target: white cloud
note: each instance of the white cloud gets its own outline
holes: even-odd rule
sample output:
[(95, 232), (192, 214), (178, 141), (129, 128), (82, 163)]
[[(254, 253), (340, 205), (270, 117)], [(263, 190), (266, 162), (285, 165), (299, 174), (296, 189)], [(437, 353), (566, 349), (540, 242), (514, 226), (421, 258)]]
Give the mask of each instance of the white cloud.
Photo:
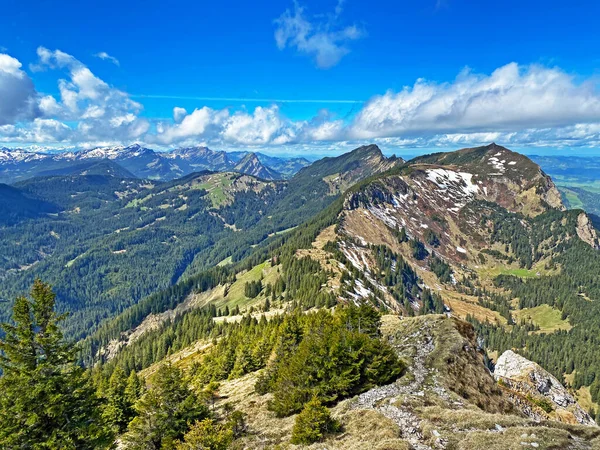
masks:
[(21, 70), (22, 64), (16, 59), (4, 53), (0, 53), (0, 125), (11, 124), (23, 120), (31, 120), (40, 114), (37, 105), (37, 94), (33, 82), (25, 72)]
[(140, 103), (133, 101), (128, 94), (111, 86), (93, 74), (89, 68), (72, 56), (59, 50), (51, 51), (41, 46), (37, 51), (39, 62), (32, 67), (36, 70), (54, 69), (67, 71), (68, 79), (59, 79), (58, 84), (60, 95), (60, 101), (51, 96), (42, 97), (40, 101), (40, 108), (46, 117), (52, 117), (67, 121), (78, 121), (77, 132), (70, 138), (81, 142), (92, 140), (121, 139), (135, 139), (140, 137), (150, 129), (149, 121), (138, 117), (142, 107)]
[(396, 93), (391, 91), (368, 100), (353, 118), (344, 120), (323, 109), (311, 120), (292, 120), (284, 115), (276, 104), (252, 108), (213, 109), (203, 105), (190, 112), (181, 107), (174, 107), (171, 119), (152, 121), (141, 117), (142, 106), (127, 93), (113, 87), (98, 77), (83, 63), (67, 53), (40, 47), (38, 51), (39, 60), (31, 69), (57, 72), (58, 96), (38, 94), (31, 79), (21, 68), (21, 62), (10, 56), (0, 53), (0, 143), (55, 144), (86, 147), (107, 144), (126, 144), (136, 141), (161, 147), (202, 144), (219, 148), (270, 147), (290, 152), (293, 147), (299, 152), (311, 150), (345, 149), (374, 141), (385, 147), (455, 148), (483, 144), (492, 141), (515, 147), (571, 147), (600, 146), (600, 94), (594, 80), (581, 80), (559, 69), (536, 65), (520, 66), (515, 63), (508, 64), (487, 75), (464, 70), (450, 83), (438, 83), (420, 79)]
[(173, 110), (173, 118), (176, 123), (180, 123), (187, 114), (187, 110), (184, 108), (179, 107), (175, 107)]
[(94, 55), (94, 56), (103, 60), (106, 60), (112, 63), (117, 66), (120, 66), (120, 63), (118, 59), (110, 55), (106, 52), (99, 52)]
[(282, 144), (294, 141), (295, 135), (293, 128), (289, 126), (279, 113), (279, 109), (276, 105), (269, 107), (257, 107), (251, 115), (245, 112), (238, 112), (227, 118), (224, 125), (221, 135), (224, 141), (246, 145), (263, 145), (271, 143), (278, 144)]
[(392, 92), (372, 98), (360, 111), (349, 130), (349, 136), (361, 139), (424, 134), (514, 131), (521, 131), (533, 128), (563, 127), (579, 123), (600, 122), (600, 96), (595, 86), (590, 81), (578, 85), (573, 77), (558, 69), (534, 65), (522, 67), (513, 62), (497, 69), (490, 75), (477, 75), (465, 69), (454, 82), (439, 84), (420, 79), (411, 87), (407, 87), (398, 93)]
[(295, 3), (293, 12), (288, 9), (275, 21), (276, 26), (275, 37), (277, 46), (281, 51), (287, 47), (296, 48), (299, 52), (307, 54), (314, 58), (317, 66), (324, 69), (333, 67), (350, 51), (347, 45), (350, 41), (358, 39), (364, 36), (365, 32), (355, 25), (340, 28), (336, 27), (336, 22), (343, 9), (343, 0), (339, 0), (336, 7), (334, 16), (323, 19), (315, 19), (311, 22), (306, 18), (304, 8)]

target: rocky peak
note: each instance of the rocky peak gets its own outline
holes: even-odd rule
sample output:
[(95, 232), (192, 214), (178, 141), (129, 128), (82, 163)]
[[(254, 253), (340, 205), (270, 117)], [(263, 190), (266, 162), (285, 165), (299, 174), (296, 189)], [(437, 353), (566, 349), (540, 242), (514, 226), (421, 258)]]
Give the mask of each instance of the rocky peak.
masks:
[(587, 425), (595, 425), (594, 421), (557, 379), (537, 364), (509, 350), (499, 356), (493, 375), (506, 390), (512, 402), (525, 414), (539, 420), (549, 419), (569, 423), (577, 423)]
[(234, 168), (235, 171), (253, 176), (267, 180), (271, 180), (280, 179), (281, 177), (277, 172), (262, 164), (258, 158), (256, 154), (251, 152), (246, 155)]

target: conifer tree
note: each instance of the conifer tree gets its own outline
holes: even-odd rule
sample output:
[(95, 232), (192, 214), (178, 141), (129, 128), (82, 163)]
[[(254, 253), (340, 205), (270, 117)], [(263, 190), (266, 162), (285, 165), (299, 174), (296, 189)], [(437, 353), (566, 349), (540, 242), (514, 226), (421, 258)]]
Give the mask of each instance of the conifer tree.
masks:
[(45, 449), (92, 449), (105, 448), (112, 438), (100, 415), (100, 403), (82, 368), (75, 364), (75, 348), (64, 340), (58, 323), (65, 317), (55, 312), (55, 295), (49, 286), (36, 279), (31, 292), (31, 298), (17, 297), (13, 307), (12, 323), (2, 325), (5, 336), (0, 342), (0, 366), (2, 373), (0, 380), (0, 448)]
[(292, 432), (292, 436), (291, 440), (292, 444), (302, 444), (306, 445), (323, 440), (324, 434), (339, 431), (340, 427), (339, 423), (331, 418), (329, 411), (326, 407), (322, 406), (317, 397), (313, 397), (304, 407), (297, 417)]
[(208, 418), (210, 413), (206, 404), (202, 403), (190, 388), (179, 369), (171, 365), (166, 364), (161, 366), (152, 378), (149, 390), (136, 402), (135, 409), (138, 415), (129, 423), (128, 430), (123, 439), (128, 450), (167, 449), (175, 449), (175, 442), (182, 437), (188, 429), (188, 423)]
[(133, 406), (135, 399), (127, 393), (128, 383), (125, 373), (118, 365), (110, 377), (106, 394), (106, 404), (104, 408), (103, 415), (105, 419), (114, 429), (118, 433), (123, 432), (126, 428), (128, 423), (133, 417), (135, 413)]

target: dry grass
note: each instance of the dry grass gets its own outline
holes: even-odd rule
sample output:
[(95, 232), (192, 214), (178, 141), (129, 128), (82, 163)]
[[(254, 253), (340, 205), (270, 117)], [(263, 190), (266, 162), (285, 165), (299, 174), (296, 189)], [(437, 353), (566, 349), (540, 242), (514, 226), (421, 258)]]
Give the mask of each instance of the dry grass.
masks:
[(590, 391), (589, 387), (584, 386), (575, 392), (575, 397), (577, 401), (580, 405), (583, 408), (587, 411), (593, 409), (600, 412), (598, 403), (593, 402)]
[(339, 266), (339, 262), (333, 258), (333, 255), (323, 249), (327, 242), (335, 242), (337, 238), (335, 231), (335, 224), (322, 230), (312, 244), (312, 248), (308, 249), (297, 249), (296, 254), (297, 258), (309, 257), (314, 260), (319, 262), (321, 266), (324, 270), (333, 272), (333, 276), (328, 281), (328, 285), (331, 290), (336, 290), (340, 288), (341, 284), (341, 276), (342, 272)]

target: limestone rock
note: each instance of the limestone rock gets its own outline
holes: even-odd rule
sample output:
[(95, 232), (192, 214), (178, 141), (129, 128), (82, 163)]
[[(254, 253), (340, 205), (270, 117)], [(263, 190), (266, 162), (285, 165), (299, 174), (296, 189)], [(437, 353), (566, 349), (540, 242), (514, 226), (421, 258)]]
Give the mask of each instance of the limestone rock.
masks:
[(595, 230), (589, 218), (586, 213), (582, 213), (578, 216), (577, 223), (577, 233), (580, 239), (587, 243), (594, 248), (599, 248), (598, 242), (598, 238)]
[(587, 425), (595, 425), (594, 421), (557, 379), (537, 364), (509, 350), (499, 356), (494, 372), (494, 376), (507, 390), (510, 399), (522, 412), (536, 420), (550, 419), (570, 423), (577, 423)]

